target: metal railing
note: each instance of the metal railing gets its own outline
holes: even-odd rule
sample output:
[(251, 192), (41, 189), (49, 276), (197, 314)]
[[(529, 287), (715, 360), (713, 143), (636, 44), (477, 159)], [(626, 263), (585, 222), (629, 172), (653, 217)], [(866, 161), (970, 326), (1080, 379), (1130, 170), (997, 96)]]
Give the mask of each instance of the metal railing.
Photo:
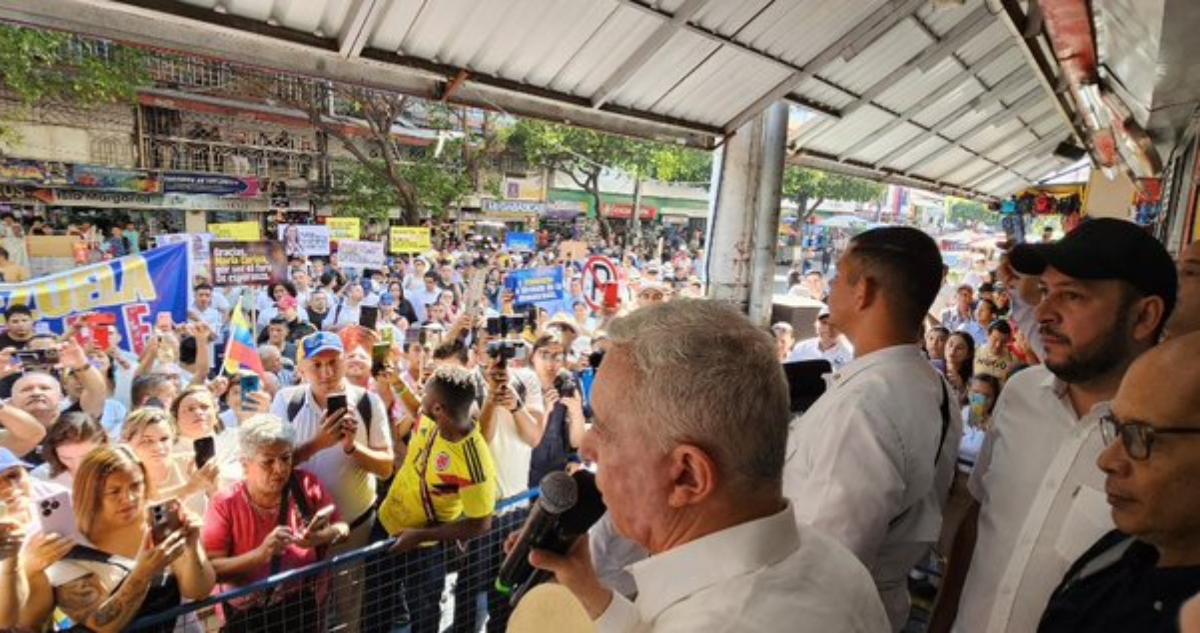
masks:
[(143, 632), (239, 631), (300, 633), (331, 631), (372, 633), (408, 629), (413, 633), (478, 631), (486, 620), (488, 630), (505, 630), (509, 608), (506, 599), (492, 587), (503, 557), (502, 546), (508, 535), (522, 527), (530, 501), (540, 492), (535, 489), (498, 502), (490, 532), (464, 543), (420, 548), (408, 554), (393, 555), (388, 551), (396, 539), (381, 539), (355, 551), (341, 554), (298, 569), (289, 570), (199, 601), (188, 603), (136, 620), (127, 630)]

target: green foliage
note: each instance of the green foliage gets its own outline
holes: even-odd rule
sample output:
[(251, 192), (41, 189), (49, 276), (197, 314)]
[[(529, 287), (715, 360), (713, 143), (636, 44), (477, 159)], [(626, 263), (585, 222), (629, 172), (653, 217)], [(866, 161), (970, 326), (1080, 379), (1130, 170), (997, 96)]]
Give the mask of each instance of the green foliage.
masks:
[[(340, 215), (358, 217), (365, 220), (386, 221), (391, 211), (402, 207), (400, 194), (396, 186), (381, 175), (387, 171), (383, 161), (375, 161), (371, 169), (356, 161), (339, 163), (334, 170), (333, 196), (336, 200)], [(415, 191), (418, 207), (436, 217), (443, 217), (449, 208), (471, 192), (470, 180), (460, 171), (444, 164), (430, 154), (415, 162), (399, 165), (397, 175)]]
[(835, 200), (857, 202), (866, 202), (879, 199), (885, 193), (886, 185), (865, 179), (790, 165), (784, 169), (782, 192), (784, 196), (798, 202), (801, 219), (806, 218), (818, 208), (825, 200)]
[(134, 100), (138, 88), (151, 83), (143, 55), (140, 51), (113, 43), (80, 39), (68, 34), (6, 25), (0, 25), (0, 81), (28, 107), (56, 98), (83, 104), (109, 103)]
[(656, 145), (651, 151), (649, 177), (666, 182), (681, 182), (707, 186), (711, 178), (712, 162), (712, 153), (705, 151), (682, 147), (666, 145)]
[(962, 227), (974, 227), (981, 223), (992, 228), (997, 228), (999, 216), (981, 203), (975, 201), (963, 199), (954, 199), (950, 207), (948, 220)]

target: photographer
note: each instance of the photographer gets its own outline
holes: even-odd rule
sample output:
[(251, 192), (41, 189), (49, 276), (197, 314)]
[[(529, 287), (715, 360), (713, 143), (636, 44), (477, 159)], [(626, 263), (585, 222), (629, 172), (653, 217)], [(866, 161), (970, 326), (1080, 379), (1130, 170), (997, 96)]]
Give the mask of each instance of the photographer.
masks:
[(542, 389), (544, 408), (541, 437), (532, 452), (528, 481), (529, 488), (537, 486), (545, 475), (551, 472), (564, 470), (581, 443), (586, 430), (582, 399), (575, 376), (563, 368), (565, 361), (565, 351), (560, 339), (552, 335), (543, 335), (534, 343), (532, 364)]

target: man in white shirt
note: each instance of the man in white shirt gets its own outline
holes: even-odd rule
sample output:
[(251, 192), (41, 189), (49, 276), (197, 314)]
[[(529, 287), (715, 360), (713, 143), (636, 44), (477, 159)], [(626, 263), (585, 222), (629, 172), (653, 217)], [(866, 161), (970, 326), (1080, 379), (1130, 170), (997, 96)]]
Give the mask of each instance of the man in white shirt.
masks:
[(955, 297), (955, 305), (944, 310), (938, 322), (952, 332), (957, 331), (963, 326), (971, 322), (974, 318), (974, 288), (968, 284), (961, 284), (957, 289)]
[(1010, 378), (997, 403), (993, 422), (967, 487), (977, 502), (960, 528), (929, 631), (990, 632), (1035, 631), (1041, 612), (1069, 565), (1112, 526), (1097, 458), (1103, 447), (1098, 424), (1130, 363), (1157, 342), (1177, 296), (1175, 267), (1164, 247), (1137, 225), (1118, 219), (1095, 219), (1085, 223), (1055, 244), (1019, 245), (1011, 254), (1012, 267), (1023, 276), (1040, 276), (1041, 300), (1033, 311), (1045, 350), (1044, 365), (1021, 371)]
[(920, 350), (924, 318), (941, 285), (942, 259), (936, 243), (926, 233), (907, 227), (886, 227), (855, 236), (839, 262), (830, 295), (830, 323), (841, 329), (853, 344), (858, 358), (833, 374), (827, 391), (793, 426), (788, 442), (788, 460), (784, 475), (784, 494), (793, 501), (799, 523), (811, 525), (846, 546), (870, 569), (894, 631), (904, 628), (909, 614), (908, 573), (939, 538), (943, 507), (952, 481), (962, 429), (959, 408), (951, 404), (948, 388)]
[(819, 532), (796, 523), (792, 506), (780, 493), (790, 396), (770, 335), (747, 321), (736, 309), (715, 301), (683, 300), (642, 308), (611, 323), (612, 343), (591, 391), (596, 422), (583, 440), (582, 455), (597, 466), (597, 482), (617, 533), (647, 548), (651, 557), (630, 567), (639, 594), (633, 603), (600, 583), (592, 564), (587, 541), (581, 540), (566, 557), (535, 549), (530, 562), (555, 573), (559, 582), (572, 591), (601, 631), (879, 632), (888, 629), (887, 619), (866, 570), (849, 552)]
[[(350, 525), (351, 532), (347, 540), (333, 547), (331, 553), (336, 554), (360, 548), (367, 544), (374, 521), (377, 480), (389, 478), (393, 469), (393, 450), (386, 410), (378, 396), (348, 383), (345, 378), (344, 348), (339, 337), (328, 332), (318, 332), (301, 341), (302, 359), (298, 367), (307, 380), (307, 384), (280, 390), (273, 401), (271, 413), (293, 424), (297, 433), (293, 464), (317, 476), (330, 493), (340, 514)], [(338, 575), (331, 593), (339, 598), (334, 606), (337, 620), (352, 626), (357, 624), (361, 594), (361, 566), (354, 566), (348, 576)], [(328, 398), (334, 394), (344, 394), (346, 408), (335, 412), (327, 409)], [(367, 409), (359, 403), (364, 397), (369, 400), (370, 420), (365, 420), (360, 412)]]
[(442, 289), (439, 285), (440, 279), (436, 272), (431, 271), (424, 274), (422, 286), (414, 290), (406, 290), (406, 295), (413, 307), (419, 323), (424, 323), (429, 319), (427, 307), (438, 302)]
[(796, 343), (789, 354), (785, 362), (794, 362), (810, 360), (827, 360), (835, 371), (850, 363), (854, 357), (854, 350), (834, 325), (829, 322), (829, 308), (824, 306), (819, 313), (815, 326), (817, 336)]
[(976, 306), (973, 319), (958, 327), (957, 331), (966, 333), (972, 337), (977, 349), (986, 345), (988, 341), (990, 327), (997, 319), (997, 309), (994, 302), (989, 299), (980, 299)]

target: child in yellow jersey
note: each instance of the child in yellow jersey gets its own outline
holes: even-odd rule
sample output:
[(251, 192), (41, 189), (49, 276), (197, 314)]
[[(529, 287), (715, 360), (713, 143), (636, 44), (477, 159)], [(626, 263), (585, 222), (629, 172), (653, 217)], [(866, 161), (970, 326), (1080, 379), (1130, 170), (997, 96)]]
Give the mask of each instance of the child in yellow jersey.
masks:
[(488, 447), (470, 413), (476, 394), (470, 374), (462, 368), (445, 366), (438, 369), (426, 387), (417, 429), (412, 434), (406, 459), (381, 506), (371, 541), (397, 537), (392, 547), (367, 562), (367, 586), (361, 622), (363, 632), (389, 631), (407, 621), (413, 633), (437, 633), (440, 620), (440, 599), (445, 577), (445, 560), (441, 544), (470, 539), (488, 532), (497, 497), (495, 466)]

